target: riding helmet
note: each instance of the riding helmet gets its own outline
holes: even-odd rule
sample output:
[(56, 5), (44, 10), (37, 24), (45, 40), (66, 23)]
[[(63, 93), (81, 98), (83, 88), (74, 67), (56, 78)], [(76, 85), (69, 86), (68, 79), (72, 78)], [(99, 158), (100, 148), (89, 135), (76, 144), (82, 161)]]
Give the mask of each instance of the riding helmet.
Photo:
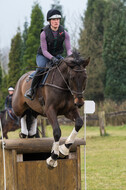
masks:
[(47, 21), (49, 21), (49, 20), (58, 18), (61, 19), (61, 12), (60, 11), (55, 9), (52, 9), (48, 11), (47, 16)]
[(14, 91), (14, 88), (13, 87), (9, 87), (8, 90), (9, 91)]

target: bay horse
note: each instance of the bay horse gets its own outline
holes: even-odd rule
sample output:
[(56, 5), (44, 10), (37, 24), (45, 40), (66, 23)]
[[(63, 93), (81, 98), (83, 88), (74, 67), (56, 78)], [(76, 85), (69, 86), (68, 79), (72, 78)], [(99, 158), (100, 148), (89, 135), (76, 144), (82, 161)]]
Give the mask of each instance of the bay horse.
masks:
[[(13, 131), (17, 130), (17, 129), (21, 128), (21, 124), (20, 117), (17, 118), (13, 113), (13, 112), (14, 111), (10, 112), (10, 109), (7, 109), (0, 111), (0, 116), (2, 128), (3, 134), (3, 138), (9, 139), (8, 138), (8, 137), (7, 133)], [(27, 130), (30, 130), (30, 128), (32, 120), (28, 120), (31, 118), (27, 117), (26, 119), (27, 125)], [(40, 138), (39, 132), (37, 127), (37, 129), (36, 134), (34, 135), (36, 138)], [(22, 138), (22, 134), (19, 134), (19, 137)], [(2, 138), (1, 136), (0, 139)]]
[[(87, 60), (83, 59), (79, 53), (75, 51), (72, 55), (65, 58), (57, 65), (53, 68), (50, 68), (48, 76), (43, 87), (38, 87), (35, 98), (32, 101), (24, 97), (25, 92), (30, 88), (31, 84), (31, 80), (29, 80), (29, 73), (24, 74), (17, 82), (13, 96), (12, 105), (14, 111), (17, 116), (22, 116), (21, 121), (25, 127), (26, 130), (25, 114), (30, 108), (31, 112), (31, 117), (35, 119), (32, 125), (32, 136), (34, 132), (35, 134), (36, 120), (37, 116), (40, 115), (47, 117), (53, 129), (53, 133), (54, 141), (51, 152), (51, 156), (46, 160), (47, 165), (50, 169), (57, 166), (57, 160), (59, 156), (59, 153), (65, 156), (69, 155), (69, 150), (71, 146), (74, 142), (79, 130), (83, 125), (83, 121), (80, 116), (78, 110), (84, 103), (83, 95), (86, 85), (87, 74), (86, 73), (86, 67), (89, 63), (90, 58), (86, 59)], [(75, 126), (69, 137), (66, 140), (65, 144), (59, 146), (59, 142), (61, 135), (61, 130), (58, 121), (57, 116), (63, 115), (68, 118), (75, 122)], [(23, 129), (22, 133), (23, 131), (27, 136), (28, 132)]]
[(10, 113), (8, 109), (6, 109), (1, 111), (0, 112), (0, 116), (2, 128), (3, 133), (3, 137), (7, 139), (8, 139), (8, 137), (7, 133), (11, 131), (14, 131), (20, 128), (21, 127), (20, 122), (21, 121), (16, 119), (18, 118), (16, 118)]

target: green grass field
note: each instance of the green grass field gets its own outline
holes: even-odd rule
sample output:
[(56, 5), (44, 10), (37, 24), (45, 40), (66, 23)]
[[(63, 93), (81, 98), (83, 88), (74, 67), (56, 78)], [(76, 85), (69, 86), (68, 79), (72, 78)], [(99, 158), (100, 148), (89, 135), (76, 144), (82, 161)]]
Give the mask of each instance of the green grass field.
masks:
[[(108, 135), (104, 137), (100, 137), (100, 132), (98, 127), (87, 127), (86, 153), (87, 169), (87, 190), (126, 190), (126, 125), (124, 126), (112, 127), (110, 126), (106, 127), (106, 131)], [(81, 172), (82, 186), (82, 190), (84, 190), (84, 146), (82, 146), (81, 149)], [(69, 135), (72, 130), (72, 126), (61, 126), (62, 134), (65, 137)], [(9, 138), (18, 138), (19, 129), (15, 132), (10, 132), (9, 134)], [(53, 136), (52, 135), (52, 130), (50, 126), (46, 126), (46, 135), (49, 137)], [(78, 137), (83, 138), (84, 136), (84, 128), (82, 128), (79, 132)]]

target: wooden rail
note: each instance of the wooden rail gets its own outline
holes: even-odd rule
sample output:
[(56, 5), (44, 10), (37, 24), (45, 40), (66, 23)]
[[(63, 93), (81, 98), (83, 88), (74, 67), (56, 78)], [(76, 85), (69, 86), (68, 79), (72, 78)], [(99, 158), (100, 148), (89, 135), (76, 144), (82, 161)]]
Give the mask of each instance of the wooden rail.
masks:
[[(14, 139), (16, 140), (10, 139), (4, 140), (5, 144), (5, 149), (10, 150), (16, 150), (17, 153), (27, 153), (31, 152), (29, 153), (44, 152), (50, 152), (52, 147), (52, 145), (54, 141), (54, 139), (52, 138), (39, 138), (41, 139), (37, 138), (39, 139)], [(70, 150), (71, 152), (76, 151), (77, 147), (77, 146), (81, 145), (85, 145), (86, 144), (84, 140), (79, 138), (76, 138), (76, 139), (73, 145), (72, 145)], [(60, 144), (63, 144), (65, 142), (67, 138), (61, 138), (60, 140)], [(1, 140), (0, 143), (1, 145)]]
[[(113, 112), (107, 113), (106, 112), (105, 117), (112, 117), (120, 115), (126, 115), (126, 111), (117, 111), (119, 112)], [(99, 119), (98, 115), (90, 115), (88, 113), (86, 119), (89, 120), (99, 120)]]

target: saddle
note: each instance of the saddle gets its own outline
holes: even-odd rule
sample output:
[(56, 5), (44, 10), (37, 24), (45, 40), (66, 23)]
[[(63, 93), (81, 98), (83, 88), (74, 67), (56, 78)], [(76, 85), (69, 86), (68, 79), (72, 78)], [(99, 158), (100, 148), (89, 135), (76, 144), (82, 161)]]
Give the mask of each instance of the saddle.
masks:
[[(48, 72), (46, 72), (42, 75), (42, 79), (39, 85), (40, 87), (44, 86), (45, 83), (49, 73), (49, 70), (46, 71)], [(34, 76), (36, 72), (37, 71), (33, 71), (29, 76), (29, 81), (31, 78), (32, 80)]]

